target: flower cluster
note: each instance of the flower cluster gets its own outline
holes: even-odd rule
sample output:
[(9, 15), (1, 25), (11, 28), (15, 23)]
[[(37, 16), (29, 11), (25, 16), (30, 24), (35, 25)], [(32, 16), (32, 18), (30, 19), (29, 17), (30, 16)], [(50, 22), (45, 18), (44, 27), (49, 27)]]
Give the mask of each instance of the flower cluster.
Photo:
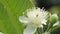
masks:
[(27, 12), (27, 16), (29, 17), (21, 16), (19, 17), (19, 21), (25, 24), (27, 24), (27, 26), (24, 30), (23, 34), (34, 34), (36, 32), (37, 28), (38, 28), (42, 27), (43, 29), (43, 24), (46, 25), (47, 20), (46, 20), (48, 16), (47, 17), (48, 13), (49, 12), (45, 11), (42, 7), (42, 9), (38, 8), (31, 8), (33, 9), (28, 9)]
[[(20, 16), (19, 19), (20, 22), (26, 24), (26, 28), (24, 30), (23, 34), (34, 34), (37, 30), (38, 32), (38, 34), (50, 34), (51, 31), (49, 30), (53, 30), (55, 26), (59, 27), (56, 25), (60, 25), (59, 23), (60, 21), (58, 21), (58, 15), (56, 13), (52, 14), (48, 12), (42, 8), (43, 9), (39, 8), (33, 8), (31, 9), (27, 9), (27, 15), (26, 13), (27, 17), (23, 16)], [(45, 29), (45, 30), (44, 31), (44, 29)], [(42, 31), (43, 31), (43, 32), (42, 33)]]

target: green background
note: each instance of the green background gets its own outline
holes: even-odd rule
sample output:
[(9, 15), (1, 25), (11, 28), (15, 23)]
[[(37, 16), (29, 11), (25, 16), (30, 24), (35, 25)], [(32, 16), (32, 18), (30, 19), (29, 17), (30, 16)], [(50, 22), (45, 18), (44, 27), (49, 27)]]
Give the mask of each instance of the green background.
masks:
[(25, 10), (34, 6), (29, 0), (0, 0), (0, 32), (3, 32), (5, 34), (23, 34), (23, 30), (24, 30), (23, 24), (19, 22), (19, 16), (23, 15), (22, 14), (22, 12), (27, 11)]

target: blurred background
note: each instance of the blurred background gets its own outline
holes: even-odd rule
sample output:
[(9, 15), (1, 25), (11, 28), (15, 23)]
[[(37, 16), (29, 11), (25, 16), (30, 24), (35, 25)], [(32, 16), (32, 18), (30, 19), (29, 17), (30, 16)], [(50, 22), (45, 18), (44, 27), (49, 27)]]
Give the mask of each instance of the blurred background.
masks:
[[(18, 20), (19, 16), (22, 16), (22, 13), (26, 11), (26, 9), (34, 7), (41, 7), (39, 8), (45, 7), (43, 8), (49, 11), (49, 12), (53, 14), (53, 13), (57, 13), (59, 17), (59, 21), (60, 19), (60, 0), (0, 0), (0, 32), (4, 33), (5, 34), (23, 34), (24, 26), (20, 21), (19, 23), (19, 18)], [(53, 34), (60, 34), (60, 27), (58, 28), (52, 32), (50, 33)]]
[[(53, 13), (57, 13), (59, 17), (59, 21), (60, 19), (60, 0), (35, 0), (36, 3), (35, 4), (36, 6), (42, 8), (43, 7), (47, 10), (53, 14)], [(57, 29), (50, 33), (53, 34), (60, 34), (60, 28)]]

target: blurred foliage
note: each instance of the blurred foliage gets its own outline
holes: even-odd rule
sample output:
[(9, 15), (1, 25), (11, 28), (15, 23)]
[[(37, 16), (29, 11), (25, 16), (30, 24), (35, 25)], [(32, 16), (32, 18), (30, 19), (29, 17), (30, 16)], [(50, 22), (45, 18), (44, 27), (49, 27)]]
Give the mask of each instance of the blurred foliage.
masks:
[[(26, 11), (26, 9), (31, 8), (31, 7), (34, 7), (34, 2), (36, 4), (36, 6), (41, 8), (44, 7), (45, 9), (49, 9), (50, 12), (53, 14), (53, 13), (57, 13), (59, 17), (59, 20), (60, 20), (60, 0), (33, 0), (33, 1), (31, 0), (29, 1), (29, 0), (0, 0), (0, 32), (3, 32), (4, 34), (23, 34), (24, 27), (22, 23), (20, 23), (18, 18), (19, 18), (19, 16), (21, 16), (22, 15), (22, 12), (25, 12)], [(57, 33), (60, 34), (59, 30), (60, 31), (60, 25), (58, 27), (53, 27), (58, 29), (55, 30), (53, 29), (53, 31), (52, 34), (56, 34)], [(35, 1), (37, 1), (35, 2)], [(58, 32), (59, 32), (59, 33)]]
[(40, 8), (44, 7), (45, 9), (49, 9), (53, 6), (60, 6), (60, 0), (35, 0), (36, 2), (36, 6), (40, 7)]
[(50, 11), (53, 15), (53, 13), (57, 13), (58, 15), (60, 8), (60, 7), (56, 6), (54, 6), (50, 8)]
[(50, 13), (54, 14), (54, 13), (58, 14), (59, 18), (60, 21), (60, 6), (53, 6), (49, 9)]
[(20, 23), (18, 19), (20, 15), (21, 17), (22, 13), (22, 12), (26, 11), (25, 10), (34, 6), (29, 0), (0, 0), (0, 32), (3, 32), (5, 34), (23, 34), (23, 30), (24, 30), (23, 24)]

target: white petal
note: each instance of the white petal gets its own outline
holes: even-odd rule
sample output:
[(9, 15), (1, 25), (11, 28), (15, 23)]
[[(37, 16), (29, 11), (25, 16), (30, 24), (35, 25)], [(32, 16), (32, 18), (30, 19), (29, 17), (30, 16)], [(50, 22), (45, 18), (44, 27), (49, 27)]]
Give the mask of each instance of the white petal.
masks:
[(3, 34), (1, 31), (0, 34)]
[(20, 16), (19, 19), (20, 22), (25, 23), (29, 23), (30, 22), (29, 18), (23, 17), (25, 16)]
[(47, 20), (43, 20), (42, 23), (42, 24), (46, 25)]
[(60, 21), (58, 21), (53, 25), (53, 27), (60, 24), (59, 22), (60, 22)]
[(22, 34), (34, 34), (36, 32), (37, 28), (37, 27), (31, 24), (30, 24), (28, 25), (27, 26), (25, 30), (24, 28), (24, 33)]

